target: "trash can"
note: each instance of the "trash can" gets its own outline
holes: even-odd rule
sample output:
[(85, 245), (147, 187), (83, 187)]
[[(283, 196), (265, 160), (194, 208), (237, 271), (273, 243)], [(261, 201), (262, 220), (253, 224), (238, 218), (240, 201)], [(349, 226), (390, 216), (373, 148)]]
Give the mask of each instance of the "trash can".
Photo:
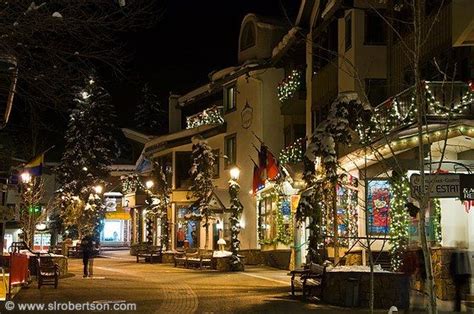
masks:
[(345, 304), (346, 307), (357, 307), (359, 304), (359, 279), (357, 278), (348, 278), (346, 283)]

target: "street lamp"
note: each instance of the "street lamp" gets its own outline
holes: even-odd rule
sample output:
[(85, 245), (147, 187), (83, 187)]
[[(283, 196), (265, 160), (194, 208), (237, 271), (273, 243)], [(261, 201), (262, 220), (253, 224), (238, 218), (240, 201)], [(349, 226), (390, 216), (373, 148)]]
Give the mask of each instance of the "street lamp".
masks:
[(28, 172), (23, 172), (21, 175), (21, 179), (23, 183), (27, 184), (30, 183), (32, 178), (30, 173)]
[(154, 182), (151, 180), (147, 180), (145, 184), (147, 189), (151, 189), (154, 185)]
[(95, 193), (98, 194), (102, 194), (103, 188), (101, 185), (96, 185), (94, 188)]
[(230, 175), (232, 180), (237, 181), (239, 179), (240, 175), (240, 169), (238, 167), (234, 167), (230, 169)]

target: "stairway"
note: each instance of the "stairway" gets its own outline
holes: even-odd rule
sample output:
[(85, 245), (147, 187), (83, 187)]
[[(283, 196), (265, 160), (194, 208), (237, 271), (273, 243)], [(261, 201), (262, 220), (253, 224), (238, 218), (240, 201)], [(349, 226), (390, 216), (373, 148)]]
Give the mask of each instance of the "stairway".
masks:
[(373, 251), (372, 254), (374, 262), (374, 265), (381, 265), (382, 269), (385, 270), (390, 271), (391, 269), (391, 260), (390, 253), (387, 251)]

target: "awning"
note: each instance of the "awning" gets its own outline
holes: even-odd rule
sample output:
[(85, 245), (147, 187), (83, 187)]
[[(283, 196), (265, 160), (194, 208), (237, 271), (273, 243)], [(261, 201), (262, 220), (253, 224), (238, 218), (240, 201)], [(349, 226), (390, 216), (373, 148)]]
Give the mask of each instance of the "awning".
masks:
[(106, 212), (105, 217), (105, 219), (109, 219), (124, 220), (130, 220), (131, 218), (130, 213), (121, 211), (122, 212)]

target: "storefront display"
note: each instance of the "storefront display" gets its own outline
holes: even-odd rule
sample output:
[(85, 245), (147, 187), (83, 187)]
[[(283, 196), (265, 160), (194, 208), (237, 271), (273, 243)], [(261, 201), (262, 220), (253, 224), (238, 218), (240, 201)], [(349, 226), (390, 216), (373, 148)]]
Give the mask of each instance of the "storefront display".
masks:
[(367, 199), (366, 199), (368, 218), (368, 234), (373, 235), (379, 235), (388, 234), (390, 222), (390, 205), (391, 195), (390, 184), (388, 180), (380, 179), (373, 179), (368, 181), (367, 182)]

